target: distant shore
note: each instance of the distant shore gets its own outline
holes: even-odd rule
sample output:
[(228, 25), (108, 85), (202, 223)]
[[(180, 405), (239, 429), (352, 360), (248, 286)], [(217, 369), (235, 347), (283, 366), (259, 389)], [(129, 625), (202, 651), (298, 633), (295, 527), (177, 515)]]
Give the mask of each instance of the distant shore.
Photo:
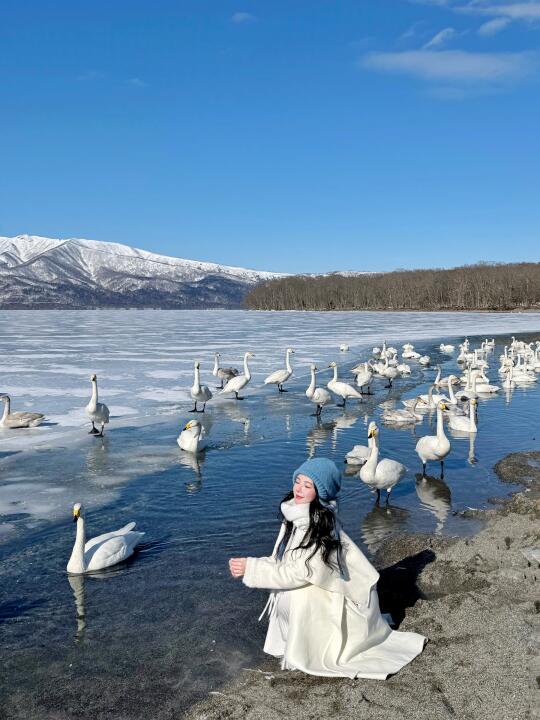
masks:
[(382, 611), (391, 613), (401, 629), (419, 632), (430, 637), (424, 653), (411, 664), (385, 682), (380, 681), (319, 678), (282, 670), (269, 658), (262, 669), (247, 669), (236, 681), (215, 691), (186, 715), (187, 720), (275, 720), (285, 717), (302, 720), (308, 717), (341, 720), (403, 720), (443, 720), (453, 716), (462, 720), (518, 720), (529, 718), (538, 681), (539, 662), (534, 639), (540, 628), (540, 602), (537, 597), (540, 584), (540, 451), (509, 454), (494, 467), (502, 481), (524, 484), (525, 489), (506, 500), (494, 500), (494, 510), (467, 510), (465, 514), (485, 520), (484, 527), (475, 537), (465, 539), (420, 535), (397, 535), (386, 541), (374, 560), (380, 571), (379, 591)]
[(303, 313), (312, 312), (328, 313), (332, 312), (355, 313), (361, 312), (366, 313), (468, 313), (501, 314), (512, 313), (516, 314), (529, 313), (540, 313), (540, 306), (523, 308), (519, 307), (506, 309), (465, 308), (431, 308), (423, 309), (415, 308), (411, 309), (395, 308), (373, 308), (365, 309), (361, 308), (329, 309), (313, 308), (291, 309), (262, 309), (239, 306), (227, 307), (223, 306), (201, 307), (163, 307), (141, 306), (122, 306), (108, 305), (76, 307), (70, 306), (0, 306), (0, 311), (95, 311), (118, 310), (140, 310), (181, 311), (222, 310), (271, 313), (280, 312), (294, 312)]

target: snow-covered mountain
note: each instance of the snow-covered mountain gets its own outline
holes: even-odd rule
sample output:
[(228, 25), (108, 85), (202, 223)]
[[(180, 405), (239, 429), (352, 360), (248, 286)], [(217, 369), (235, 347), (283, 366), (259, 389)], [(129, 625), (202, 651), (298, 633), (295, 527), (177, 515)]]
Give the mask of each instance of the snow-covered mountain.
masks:
[(209, 263), (163, 256), (121, 244), (73, 238), (65, 239), (53, 239), (37, 236), (22, 235), (14, 237), (0, 237), (0, 308), (85, 307), (107, 306), (128, 307), (160, 307), (175, 308), (234, 307), (240, 304), (245, 293), (256, 283), (283, 275)]

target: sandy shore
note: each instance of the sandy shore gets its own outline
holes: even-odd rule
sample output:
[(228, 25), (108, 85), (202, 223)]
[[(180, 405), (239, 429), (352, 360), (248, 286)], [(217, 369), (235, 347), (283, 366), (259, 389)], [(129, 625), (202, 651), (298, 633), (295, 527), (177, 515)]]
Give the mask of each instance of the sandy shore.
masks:
[(271, 658), (263, 668), (245, 671), (234, 683), (218, 689), (188, 713), (189, 720), (272, 720), (276, 718), (327, 719), (441, 720), (454, 717), (460, 720), (516, 720), (538, 717), (532, 708), (539, 707), (540, 664), (538, 658), (540, 634), (540, 452), (509, 454), (495, 468), (502, 480), (523, 483), (525, 489), (506, 502), (501, 502), (492, 510), (467, 512), (485, 518), (484, 528), (472, 539), (436, 538), (424, 535), (395, 536), (382, 547), (374, 562), (381, 571), (379, 590), (382, 612), (390, 612), (400, 629), (417, 631), (430, 638), (423, 655), (387, 681), (312, 678), (298, 672), (283, 672)]

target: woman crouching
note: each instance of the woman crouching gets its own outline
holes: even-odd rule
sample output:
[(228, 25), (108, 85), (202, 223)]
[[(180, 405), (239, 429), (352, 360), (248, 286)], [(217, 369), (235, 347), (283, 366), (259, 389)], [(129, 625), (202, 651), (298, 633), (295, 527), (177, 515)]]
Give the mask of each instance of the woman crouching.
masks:
[(378, 573), (361, 551), (340, 527), (335, 511), (335, 502), (341, 486), (341, 476), (334, 462), (324, 457), (306, 460), (293, 474), (293, 490), (285, 497), (280, 506), (283, 522), (271, 557), (230, 558), (229, 565), (233, 577), (243, 577), (245, 586), (272, 590), (261, 618), (268, 611), (269, 625), (264, 648), (265, 652), (281, 659), (282, 669), (295, 669), (314, 675), (384, 679), (395, 673), (421, 653), (427, 639), (417, 633), (393, 631), (380, 613), (377, 590)]

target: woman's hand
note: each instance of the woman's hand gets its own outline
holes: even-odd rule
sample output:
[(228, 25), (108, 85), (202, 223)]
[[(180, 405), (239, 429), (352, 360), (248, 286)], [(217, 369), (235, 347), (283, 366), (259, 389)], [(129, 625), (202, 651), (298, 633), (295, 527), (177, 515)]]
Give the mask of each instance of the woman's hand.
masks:
[(229, 561), (229, 568), (232, 576), (236, 578), (242, 577), (245, 573), (247, 558), (231, 558)]

